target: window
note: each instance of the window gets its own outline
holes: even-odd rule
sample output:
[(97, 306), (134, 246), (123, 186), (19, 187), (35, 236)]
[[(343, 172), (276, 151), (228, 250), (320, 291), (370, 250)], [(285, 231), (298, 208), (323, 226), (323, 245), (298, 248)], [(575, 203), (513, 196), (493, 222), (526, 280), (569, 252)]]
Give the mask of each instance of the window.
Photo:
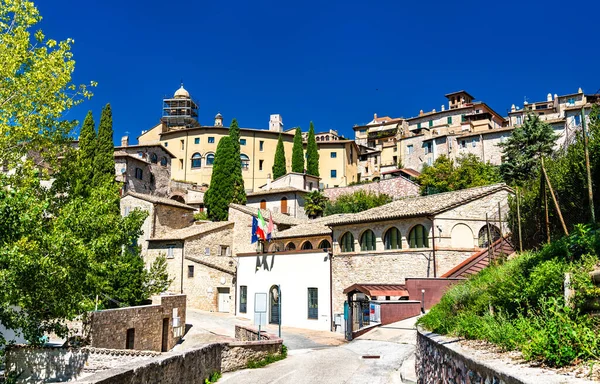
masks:
[(280, 207), (281, 213), (286, 214), (288, 213), (287, 201), (287, 197), (283, 196), (285, 197), (282, 197), (280, 203)]
[(205, 254), (206, 256), (210, 256), (210, 249), (209, 247), (205, 247)]
[(574, 122), (575, 126), (580, 126), (581, 124), (581, 114), (580, 116), (579, 114), (574, 116)]
[(168, 162), (167, 158), (164, 156), (162, 156), (160, 162), (161, 166), (167, 166)]
[(411, 144), (412, 145), (408, 145), (407, 148), (407, 153), (410, 154), (408, 155), (413, 154), (414, 150), (414, 146)]
[(220, 256), (229, 256), (229, 246), (223, 245), (221, 245), (220, 248)]
[(158, 161), (158, 156), (154, 153), (152, 153), (150, 157), (151, 163), (156, 164)]
[(260, 202), (260, 209), (266, 209), (266, 200), (264, 199), (263, 198)]
[(247, 311), (247, 286), (240, 286), (240, 307), (239, 311), (242, 313), (246, 313)]
[(354, 238), (351, 232), (346, 232), (342, 237), (340, 241), (341, 252), (354, 252)]
[(419, 225), (414, 226), (411, 230), (409, 234), (409, 248), (421, 248), (428, 247), (428, 239), (426, 231), (424, 226), (419, 224)]
[(168, 142), (165, 142), (163, 143), (165, 147), (168, 147)]
[(179, 169), (183, 169), (183, 159), (179, 159)]
[(135, 178), (141, 180), (143, 179), (143, 173), (142, 169), (138, 168), (136, 168), (135, 171)]
[(125, 348), (128, 349), (134, 349), (135, 341), (135, 329), (133, 328), (129, 328), (131, 329), (127, 329), (126, 334), (126, 344)]
[(200, 138), (195, 138), (194, 140), (194, 144), (200, 144)]
[(362, 235), (360, 239), (361, 249), (361, 251), (371, 251), (375, 250), (376, 244), (375, 236), (372, 230), (366, 230)]
[(308, 288), (308, 318), (311, 319), (317, 319), (318, 317), (318, 288)]
[(206, 155), (206, 165), (208, 166), (212, 166), (214, 163), (215, 155), (213, 154), (210, 154)]
[(330, 177), (332, 178), (336, 178), (337, 176), (337, 170), (331, 170), (330, 173)]
[(475, 138), (473, 138), (472, 141), (472, 147), (476, 147), (476, 142), (477, 142)]
[(245, 170), (249, 169), (249, 164), (250, 160), (248, 156), (244, 154), (241, 154), (240, 156), (241, 162), (241, 166), (243, 170)]
[(181, 150), (184, 150), (185, 146), (185, 142), (184, 140), (180, 140), (181, 146)]
[(397, 152), (398, 151), (398, 147), (396, 146), (394, 147), (393, 148), (393, 152)]
[(329, 249), (331, 248), (331, 244), (328, 240), (324, 239), (319, 244), (318, 248), (321, 249)]
[(200, 168), (201, 166), (201, 157), (200, 153), (194, 153), (191, 160), (191, 167), (194, 168)]
[[(488, 233), (488, 226), (484, 225), (478, 232), (478, 244), (480, 248), (487, 248), (490, 244)], [(489, 224), (489, 234), (491, 237), (491, 244), (498, 240), (501, 236), (500, 230), (496, 226)]]
[(259, 141), (259, 151), (263, 152), (264, 150), (264, 141)]
[(424, 150), (426, 155), (427, 154), (432, 153), (432, 143), (431, 141), (423, 144)]
[(291, 251), (296, 249), (296, 247), (294, 243), (293, 242), (289, 242), (285, 247), (285, 251)]
[(247, 142), (246, 139), (240, 139), (240, 145), (241, 145), (245, 146)]
[(153, 185), (155, 184), (155, 178), (154, 174), (150, 173), (150, 184)]
[(464, 114), (462, 115), (461, 116), (461, 122), (465, 122), (466, 120), (466, 118)]
[(461, 140), (460, 144), (460, 148), (464, 148), (462, 149), (466, 148), (466, 140)]
[(167, 249), (167, 256), (165, 256), (169, 259), (173, 259), (174, 257), (174, 251), (175, 245), (173, 244), (168, 244), (166, 245)]
[(453, 141), (455, 141), (451, 138), (449, 138), (448, 141), (449, 149), (452, 150), (453, 146)]
[(417, 129), (421, 129), (421, 123), (417, 123)]
[(264, 160), (259, 160), (259, 171), (262, 171), (263, 169)]
[(193, 278), (194, 276), (194, 266), (192, 265), (188, 265), (188, 278)]
[(450, 125), (452, 124), (452, 116), (448, 116), (447, 119), (447, 124)]
[(301, 249), (304, 250), (309, 250), (313, 249), (312, 243), (310, 241), (306, 241), (302, 244)]
[(397, 165), (398, 163), (398, 158), (397, 156), (393, 156), (393, 161), (394, 165)]
[(401, 249), (401, 237), (400, 232), (397, 227), (392, 227), (385, 232), (384, 237), (384, 241), (385, 249), (388, 250)]
[(214, 144), (215, 142), (215, 141), (214, 137), (208, 137), (208, 143), (210, 144)]
[(433, 125), (433, 120), (430, 120), (429, 123), (429, 127), (432, 127)]
[(516, 125), (521, 125), (522, 123), (522, 116), (516, 116)]
[(575, 98), (570, 98), (567, 100), (567, 104), (571, 106), (575, 105)]
[(430, 156), (427, 160), (427, 165), (432, 166), (433, 160)]
[(330, 155), (331, 158), (337, 158), (337, 153), (335, 152), (331, 152)]

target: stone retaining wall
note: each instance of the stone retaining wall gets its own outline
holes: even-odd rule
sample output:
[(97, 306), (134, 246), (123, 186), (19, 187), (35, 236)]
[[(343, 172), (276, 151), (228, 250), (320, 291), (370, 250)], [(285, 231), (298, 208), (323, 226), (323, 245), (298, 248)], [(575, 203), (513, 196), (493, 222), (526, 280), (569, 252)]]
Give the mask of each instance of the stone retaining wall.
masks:
[(489, 356), (482, 351), (467, 349), (461, 346), (458, 339), (443, 336), (418, 330), (417, 335), (416, 358), (417, 384), (444, 383), (491, 384), (558, 384), (562, 383), (579, 384), (590, 384), (594, 382), (564, 375), (544, 369), (515, 364), (504, 360), (500, 360), (495, 356)]
[(376, 182), (345, 187), (329, 188), (324, 190), (322, 193), (332, 201), (334, 201), (342, 195), (351, 194), (362, 189), (369, 194), (369, 192), (379, 194), (383, 193), (388, 195), (394, 199), (394, 200), (407, 197), (418, 196), (420, 193), (420, 187), (415, 183), (403, 177), (399, 177), (391, 179), (387, 179)]

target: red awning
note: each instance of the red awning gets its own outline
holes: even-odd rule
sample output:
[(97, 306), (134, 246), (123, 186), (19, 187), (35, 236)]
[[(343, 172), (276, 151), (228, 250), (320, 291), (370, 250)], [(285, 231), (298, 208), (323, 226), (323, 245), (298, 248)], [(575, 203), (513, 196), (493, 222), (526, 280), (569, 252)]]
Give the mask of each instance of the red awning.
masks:
[(409, 296), (406, 286), (402, 285), (392, 284), (354, 284), (343, 291), (344, 295), (353, 292), (360, 292), (365, 294), (371, 297), (376, 296)]

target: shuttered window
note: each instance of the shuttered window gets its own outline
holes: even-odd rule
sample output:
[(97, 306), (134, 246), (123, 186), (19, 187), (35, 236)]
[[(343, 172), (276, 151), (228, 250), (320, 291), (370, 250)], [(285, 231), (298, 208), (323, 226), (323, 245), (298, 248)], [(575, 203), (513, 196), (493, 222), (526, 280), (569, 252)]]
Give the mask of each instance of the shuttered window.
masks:
[(423, 248), (428, 247), (428, 239), (426, 231), (424, 225), (415, 225), (411, 230), (409, 236), (409, 240), (410, 248)]
[(247, 286), (240, 286), (240, 312), (242, 313), (246, 313), (247, 311)]
[(400, 232), (396, 227), (392, 227), (385, 232), (384, 239), (385, 249), (401, 249), (401, 237)]
[(308, 318), (311, 319), (318, 319), (318, 288), (308, 288)]
[(342, 236), (340, 244), (342, 253), (343, 252), (353, 252), (354, 250), (354, 239), (352, 233), (348, 232), (347, 232)]
[(361, 239), (361, 251), (370, 251), (375, 250), (375, 236), (373, 232), (374, 231), (368, 230), (362, 234)]

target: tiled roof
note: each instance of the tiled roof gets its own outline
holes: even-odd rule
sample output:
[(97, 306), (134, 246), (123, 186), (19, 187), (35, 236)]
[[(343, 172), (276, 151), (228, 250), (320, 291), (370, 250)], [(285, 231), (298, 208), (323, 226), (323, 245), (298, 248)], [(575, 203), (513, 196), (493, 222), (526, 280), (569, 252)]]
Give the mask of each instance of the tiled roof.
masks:
[(115, 158), (124, 157), (130, 158), (138, 161), (144, 163), (149, 164), (149, 161), (146, 160), (135, 155), (120, 151), (116, 151), (113, 155)]
[(347, 288), (342, 292), (345, 294), (358, 291), (363, 293), (371, 297), (376, 296), (409, 296), (409, 293), (405, 285), (391, 284), (355, 284)]
[(185, 209), (192, 210), (196, 209), (187, 205), (176, 201), (172, 199), (145, 194), (129, 191), (124, 197), (129, 195), (133, 197), (153, 203), (157, 204), (161, 204), (173, 206)]
[[(273, 214), (273, 221), (275, 224), (294, 225), (303, 224), (305, 220), (300, 219), (289, 216), (284, 214), (272, 212), (268, 210), (261, 209), (261, 214), (267, 221)], [(259, 208), (242, 205), (231, 203), (229, 207), (253, 216), (257, 216)]]
[(303, 189), (292, 187), (283, 187), (281, 188), (273, 188), (269, 190), (261, 190), (247, 194), (248, 197), (256, 196), (273, 194), (282, 193), (292, 192), (299, 193), (309, 193), (309, 191)]
[(210, 222), (199, 224), (195, 224), (188, 227), (176, 230), (172, 230), (157, 237), (149, 239), (150, 241), (171, 240), (183, 240), (195, 236), (208, 233), (225, 227), (234, 224), (233, 222), (223, 221), (225, 222)]
[(392, 219), (433, 215), (501, 190), (513, 191), (503, 183), (497, 184), (426, 196), (411, 197), (394, 201), (388, 204), (358, 213), (352, 214), (342, 214), (329, 220), (324, 224), (333, 226), (354, 223), (377, 221)]

